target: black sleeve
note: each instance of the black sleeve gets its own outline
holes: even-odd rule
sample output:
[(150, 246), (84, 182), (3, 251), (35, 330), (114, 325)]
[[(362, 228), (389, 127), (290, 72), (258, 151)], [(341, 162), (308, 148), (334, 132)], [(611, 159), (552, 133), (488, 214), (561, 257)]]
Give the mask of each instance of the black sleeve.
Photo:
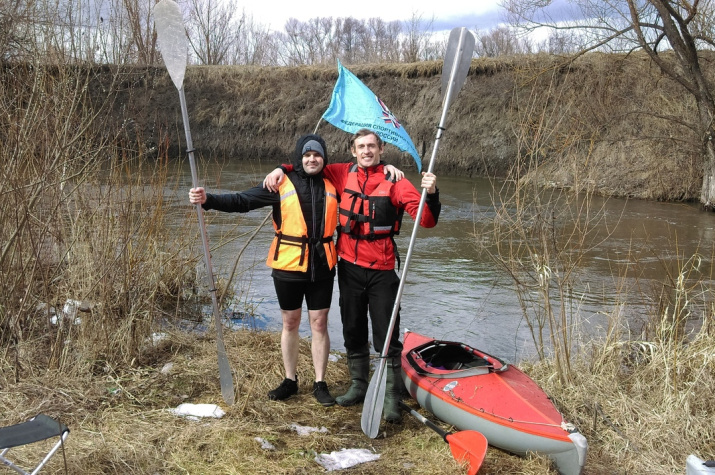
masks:
[(434, 194), (427, 194), (426, 197), (425, 203), (429, 209), (434, 218), (436, 224), (438, 220), (441, 210), (441, 203), (439, 199), (439, 191), (437, 188)]
[(244, 213), (256, 209), (279, 204), (280, 200), (279, 194), (265, 189), (260, 185), (246, 191), (238, 193), (220, 194), (219, 195), (207, 193), (207, 199), (203, 206), (204, 210), (214, 210), (226, 212), (235, 212)]

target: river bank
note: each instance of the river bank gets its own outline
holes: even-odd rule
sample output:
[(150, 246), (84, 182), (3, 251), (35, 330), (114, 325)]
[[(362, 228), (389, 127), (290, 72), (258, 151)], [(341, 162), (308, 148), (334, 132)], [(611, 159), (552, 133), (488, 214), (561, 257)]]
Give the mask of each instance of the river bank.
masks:
[[(346, 408), (335, 406), (325, 408), (315, 401), (311, 393), (313, 378), (308, 340), (301, 340), (298, 377), (300, 382), (299, 394), (283, 402), (268, 401), (266, 394), (282, 379), (279, 333), (240, 331), (226, 332), (226, 344), (236, 386), (236, 404), (228, 406), (222, 401), (216, 373), (216, 347), (212, 338), (170, 328), (148, 342), (142, 357), (128, 367), (104, 367), (91, 374), (46, 373), (25, 378), (0, 393), (0, 406), (11, 410), (3, 410), (3, 420), (9, 422), (22, 421), (42, 411), (60, 419), (72, 430), (63, 451), (53, 458), (44, 473), (66, 473), (87, 475), (115, 473), (120, 474), (307, 474), (325, 472), (314, 457), (343, 449), (365, 449), (380, 456), (378, 460), (361, 464), (344, 472), (354, 474), (458, 474), (461, 470), (441, 437), (406, 414), (401, 424), (383, 425), (377, 439), (366, 438), (360, 427), (361, 406)], [(553, 473), (546, 458), (527, 460), (492, 449), (484, 464), (484, 473)], [(192, 420), (174, 415), (170, 411), (183, 403), (216, 404), (226, 413), (223, 417)], [(326, 380), (334, 394), (342, 394), (349, 380), (344, 355), (334, 354), (329, 363)], [(37, 456), (38, 447), (13, 448), (13, 457), (23, 462)], [(296, 424), (312, 431), (300, 436), (295, 429)]]
[[(529, 170), (537, 163), (543, 171), (541, 181), (550, 186), (592, 190), (603, 195), (659, 200), (697, 200), (701, 182), (700, 143), (686, 123), (697, 112), (691, 98), (643, 55), (590, 54), (569, 63), (564, 59), (547, 55), (474, 59), (466, 82), (450, 109), (446, 133), (441, 141), (438, 172), (450, 175), (505, 178), (516, 166)], [(289, 153), (297, 135), (314, 130), (329, 103), (338, 70), (334, 67), (262, 68), (213, 66), (188, 68), (184, 84), (195, 147), (206, 156), (218, 156), (230, 160), (280, 159)], [(128, 133), (124, 138), (150, 150), (184, 142), (177, 92), (164, 68), (118, 69), (107, 66), (97, 71), (91, 94), (98, 103), (112, 90), (117, 94), (112, 106), (112, 128)], [(430, 158), (441, 107), (441, 62), (348, 67), (389, 106), (405, 127), (425, 162)], [(317, 129), (327, 140), (333, 160), (349, 160), (347, 134), (322, 121)], [(415, 167), (411, 158), (388, 145), (387, 158), (405, 168)]]

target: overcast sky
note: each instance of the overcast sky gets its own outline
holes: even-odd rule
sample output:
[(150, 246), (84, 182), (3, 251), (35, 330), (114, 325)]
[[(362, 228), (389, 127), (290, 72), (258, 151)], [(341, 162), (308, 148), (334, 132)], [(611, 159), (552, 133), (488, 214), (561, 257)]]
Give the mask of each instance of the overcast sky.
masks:
[(274, 2), (267, 0), (260, 0), (243, 4), (243, 8), (247, 14), (252, 15), (255, 22), (267, 26), (272, 30), (282, 30), (286, 21), (291, 17), (303, 21), (318, 17), (348, 17), (363, 19), (378, 17), (386, 21), (408, 21), (415, 15), (421, 16), (424, 21), (434, 20), (432, 27), (433, 31), (441, 31), (463, 26), (472, 29), (489, 29), (497, 25), (501, 20), (502, 10), (498, 5), (498, 0), (469, 0), (465, 1), (451, 0), (361, 0), (353, 1), (315, 0), (310, 2), (288, 1)]

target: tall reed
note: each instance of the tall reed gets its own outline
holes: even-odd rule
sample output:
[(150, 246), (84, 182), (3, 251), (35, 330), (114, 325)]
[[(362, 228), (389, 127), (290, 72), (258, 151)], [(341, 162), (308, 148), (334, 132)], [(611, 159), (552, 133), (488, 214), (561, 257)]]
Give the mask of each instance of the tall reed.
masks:
[(5, 64), (0, 89), (0, 225), (0, 364), (15, 381), (35, 371), (55, 369), (65, 372), (102, 371), (108, 366), (128, 363), (137, 357), (159, 319), (171, 318), (176, 301), (196, 286), (190, 235), (172, 232), (165, 224), (168, 212), (163, 193), (172, 186), (166, 147), (148, 151), (140, 138), (107, 125), (117, 90), (114, 83), (108, 85), (105, 98), (89, 95), (94, 74), (91, 68), (54, 67), (35, 64)]

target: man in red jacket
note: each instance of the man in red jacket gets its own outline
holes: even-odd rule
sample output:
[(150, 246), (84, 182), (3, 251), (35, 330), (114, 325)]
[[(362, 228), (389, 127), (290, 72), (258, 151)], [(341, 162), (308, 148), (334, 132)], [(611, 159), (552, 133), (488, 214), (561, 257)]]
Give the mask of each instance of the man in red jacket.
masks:
[[(368, 129), (361, 129), (352, 136), (350, 148), (357, 163), (339, 163), (325, 166), (324, 175), (333, 183), (340, 198), (337, 249), (339, 259), (338, 266), (341, 318), (351, 380), (351, 385), (346, 394), (336, 398), (337, 403), (343, 406), (358, 404), (364, 400), (368, 385), (369, 370), (368, 311), (371, 320), (375, 351), (382, 352), (400, 280), (395, 271), (395, 262), (399, 259), (393, 235), (398, 234), (404, 210), (416, 218), (421, 195), (408, 180), (391, 181), (385, 176), (381, 157), (385, 145), (376, 133)], [(398, 422), (402, 419), (399, 401), (402, 387), (400, 358), (402, 347), (399, 337), (399, 313), (387, 351), (387, 378), (383, 416), (387, 422)], [(427, 189), (426, 205), (422, 215), (420, 225), (427, 228), (436, 226), (441, 208), (435, 174), (423, 173), (421, 187)], [(263, 185), (270, 189), (276, 187), (291, 166), (282, 166), (267, 176)]]

